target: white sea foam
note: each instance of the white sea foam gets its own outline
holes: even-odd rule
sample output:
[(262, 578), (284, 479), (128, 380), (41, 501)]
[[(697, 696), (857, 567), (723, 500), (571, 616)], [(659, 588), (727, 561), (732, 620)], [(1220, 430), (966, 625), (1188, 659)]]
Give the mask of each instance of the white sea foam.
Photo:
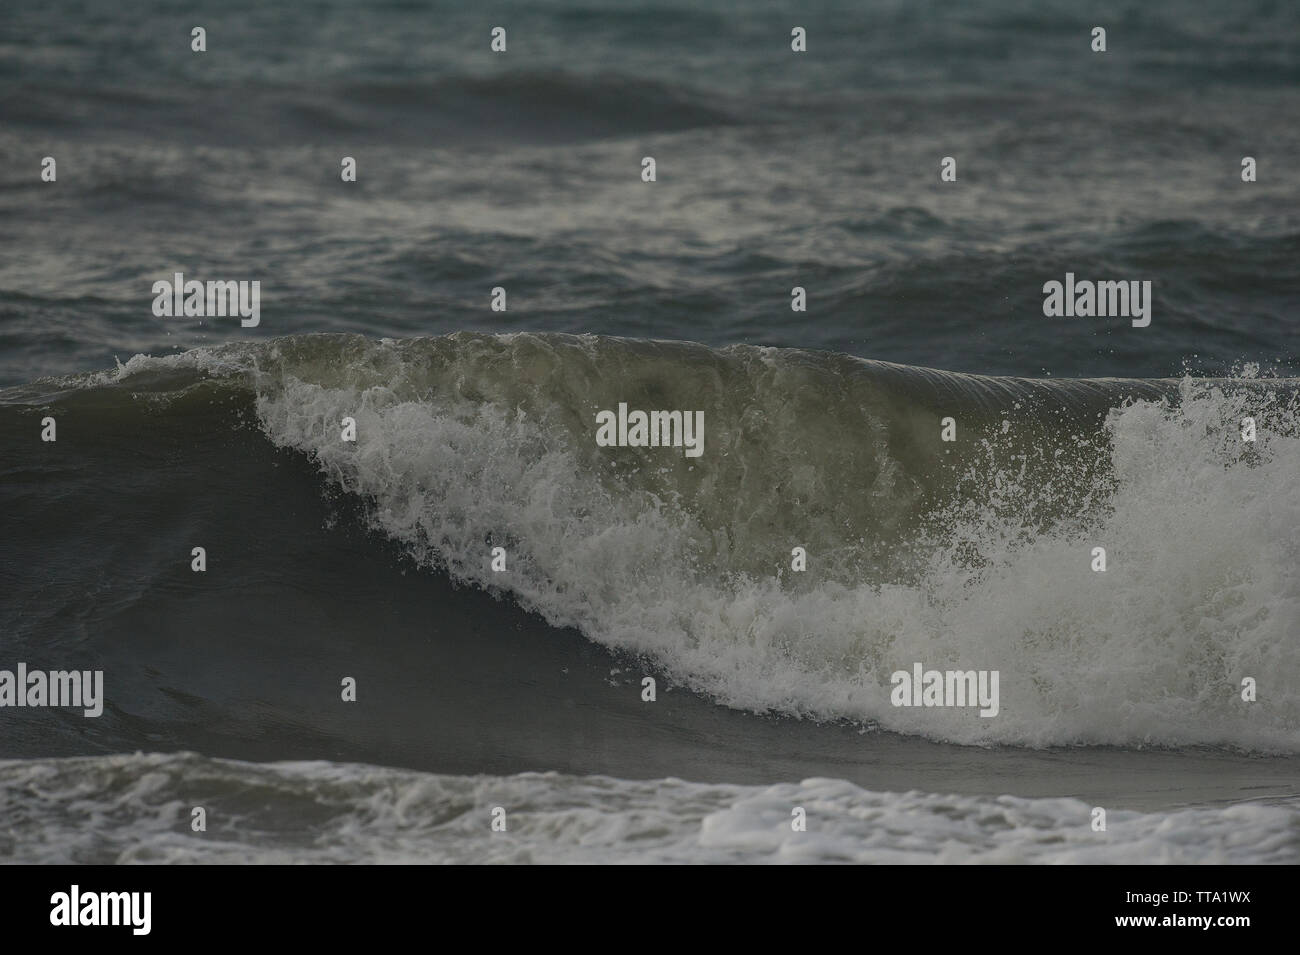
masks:
[[(256, 764), (186, 755), (132, 755), (0, 762), (0, 810), (7, 821), (0, 854), (17, 863), (878, 863), (1294, 864), (1300, 860), (1300, 804), (1295, 800), (1149, 813), (1111, 809), (1104, 832), (1092, 831), (1090, 805), (1079, 800), (872, 792), (841, 780), (823, 778), (766, 786), (688, 783), (677, 779), (627, 780), (532, 773), (507, 776), (449, 776), (354, 764), (311, 762)], [(192, 805), (208, 809), (208, 831), (194, 834), (189, 825)], [(505, 809), (506, 832), (490, 831), (493, 807)], [(791, 824), (795, 807), (804, 809), (807, 831), (796, 832)], [(112, 820), (112, 825), (87, 825), (87, 818)]]

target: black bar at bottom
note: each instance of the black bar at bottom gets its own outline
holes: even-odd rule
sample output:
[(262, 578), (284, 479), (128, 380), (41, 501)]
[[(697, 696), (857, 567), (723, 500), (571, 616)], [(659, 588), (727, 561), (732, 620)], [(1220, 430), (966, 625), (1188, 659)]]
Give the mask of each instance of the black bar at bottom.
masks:
[(777, 931), (821, 945), (831, 933), (867, 942), (887, 929), (917, 943), (952, 939), (984, 944), (997, 940), (1061, 941), (1102, 937), (1143, 941), (1207, 939), (1223, 944), (1287, 932), (1290, 870), (1284, 867), (878, 867), (849, 875), (843, 888), (822, 873), (792, 878), (789, 872), (758, 883), (736, 873), (694, 884), (695, 872), (672, 876), (605, 873), (594, 886), (578, 866), (539, 885), (523, 874), (440, 871), (410, 867), (218, 867), (130, 868), (53, 866), (0, 868), (5, 939), (74, 937), (79, 942), (117, 938), (128, 945), (153, 942), (275, 940), (336, 946), (350, 938), (367, 941), (415, 936), (434, 945), (463, 945), (463, 930), (483, 945), (515, 932), (538, 944), (557, 931), (568, 936), (581, 927), (591, 942), (655, 938), (660, 945), (685, 945), (695, 931), (727, 941)]

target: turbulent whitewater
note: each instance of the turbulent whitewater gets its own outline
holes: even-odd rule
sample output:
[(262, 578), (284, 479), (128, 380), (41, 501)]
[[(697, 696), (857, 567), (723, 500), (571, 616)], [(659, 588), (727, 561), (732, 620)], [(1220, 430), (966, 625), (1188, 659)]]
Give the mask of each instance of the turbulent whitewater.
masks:
[[(0, 838), (0, 853), (18, 863), (104, 864), (477, 863), (675, 863), (1079, 864), (1130, 863), (1294, 864), (1300, 851), (1300, 805), (1254, 803), (1153, 813), (1115, 810), (1102, 834), (1080, 824), (1090, 808), (1083, 800), (870, 792), (846, 781), (822, 778), (765, 786), (693, 783), (674, 778), (636, 781), (546, 773), (493, 776), (452, 776), (346, 763), (300, 762), (256, 764), (182, 753), (0, 762), (0, 808), (17, 832), (43, 832), (44, 839)], [(116, 825), (88, 832), (80, 816), (89, 797), (109, 807)], [(188, 825), (190, 807), (199, 801), (209, 807), (213, 830), (194, 835)], [(510, 834), (492, 833), (484, 823), (494, 805), (510, 806)], [(803, 806), (815, 824), (801, 834), (790, 830), (790, 806)], [(34, 787), (47, 796), (39, 802), (29, 798)]]

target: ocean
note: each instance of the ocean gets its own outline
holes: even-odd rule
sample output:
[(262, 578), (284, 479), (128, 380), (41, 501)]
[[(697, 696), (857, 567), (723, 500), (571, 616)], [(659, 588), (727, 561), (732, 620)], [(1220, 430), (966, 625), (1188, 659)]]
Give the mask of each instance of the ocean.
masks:
[[(1300, 199), (1290, 165), (1300, 146), (1300, 7), (1280, 2), (986, 3), (540, 0), (488, 5), (231, 1), (210, 12), (160, 0), (114, 5), (7, 0), (0, 51), (0, 670), (103, 672), (102, 713), (8, 700), (0, 671), (0, 860), (25, 863), (1297, 863), (1300, 853)], [(183, 314), (155, 284), (183, 280), (259, 283), (258, 315)], [(900, 706), (898, 678), (950, 671), (996, 674), (996, 702)], [(1130, 314), (1046, 314), (1049, 283), (1133, 282)], [(638, 409), (702, 416), (697, 441), (637, 446), (626, 421)], [(598, 439), (600, 414), (620, 420), (615, 442)]]

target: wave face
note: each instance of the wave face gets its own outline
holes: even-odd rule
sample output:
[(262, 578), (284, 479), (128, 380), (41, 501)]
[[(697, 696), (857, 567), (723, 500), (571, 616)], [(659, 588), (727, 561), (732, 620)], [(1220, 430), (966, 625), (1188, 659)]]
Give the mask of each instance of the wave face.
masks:
[[(0, 762), (0, 808), (14, 824), (0, 838), (0, 853), (13, 862), (33, 864), (290, 863), (669, 863), (1088, 864), (1107, 863), (1294, 864), (1300, 854), (1300, 811), (1295, 800), (1153, 813), (1112, 810), (1104, 834), (1083, 825), (1092, 807), (1082, 800), (871, 792), (841, 780), (818, 779), (768, 786), (701, 784), (672, 779), (638, 781), (534, 773), (505, 776), (453, 776), (351, 764), (313, 762), (254, 764), (182, 753)], [(87, 831), (80, 808), (88, 797), (107, 804), (115, 825)], [(197, 836), (188, 830), (189, 807), (201, 803), (209, 809), (211, 830)], [(508, 809), (509, 838), (488, 831), (494, 805)], [(791, 806), (803, 806), (810, 821), (809, 832), (791, 832)], [(33, 787), (45, 798), (31, 800)]]
[[(133, 417), (181, 409), (205, 429), (239, 424), (225, 392), (251, 399), (257, 427), (274, 445), (311, 456), (330, 487), (362, 500), (370, 522), (420, 565), (505, 597), (604, 646), (640, 657), (672, 680), (730, 708), (823, 720), (840, 720), (967, 744), (1199, 744), (1278, 752), (1300, 752), (1300, 663), (1293, 644), (1300, 615), (1300, 436), (1293, 380), (1031, 380), (960, 375), (804, 351), (548, 335), (456, 336), (377, 342), (349, 335), (315, 335), (133, 359), (114, 371), (5, 390), (5, 415), (91, 405)], [(890, 675), (918, 662), (928, 668), (1000, 670), (1000, 714), (989, 720), (972, 709), (896, 708), (889, 703)], [(594, 415), (623, 401), (631, 408), (704, 411), (704, 456), (689, 459), (678, 449), (597, 448)], [(1241, 442), (1238, 423), (1247, 415), (1259, 422), (1256, 444)], [(1259, 681), (1259, 703), (1240, 701), (1244, 677)], [(955, 418), (958, 441), (940, 442), (940, 418)], [(356, 443), (339, 440), (343, 417), (357, 420)], [(509, 553), (505, 574), (489, 567), (495, 545)], [(1092, 572), (1092, 547), (1106, 548), (1108, 570)], [(807, 571), (790, 570), (794, 547), (807, 549)]]

